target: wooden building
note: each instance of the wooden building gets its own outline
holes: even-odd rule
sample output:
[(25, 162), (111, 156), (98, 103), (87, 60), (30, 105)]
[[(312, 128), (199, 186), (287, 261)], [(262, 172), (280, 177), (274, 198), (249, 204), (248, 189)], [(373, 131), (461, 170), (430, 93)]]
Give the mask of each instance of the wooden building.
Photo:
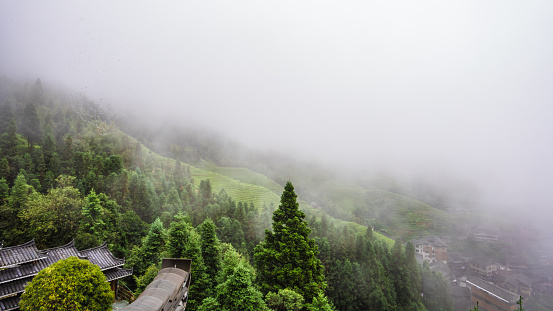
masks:
[(42, 250), (38, 250), (33, 240), (23, 244), (4, 248), (0, 247), (0, 311), (19, 310), (19, 301), (27, 283), (31, 281), (38, 272), (43, 269), (60, 260), (68, 258), (72, 256), (88, 260), (92, 263), (100, 267), (114, 291), (117, 289), (117, 280), (127, 276), (132, 275), (132, 269), (121, 269), (126, 261), (117, 258), (110, 252), (105, 243), (100, 246), (82, 251), (78, 251), (75, 246), (73, 241), (65, 245), (59, 247)]
[(516, 304), (519, 298), (519, 296), (488, 282), (476, 277), (473, 277), (468, 279), (466, 283), (470, 290), (471, 296), (471, 304), (475, 306), (478, 303), (480, 310), (491, 311), (513, 311), (517, 309), (518, 305)]

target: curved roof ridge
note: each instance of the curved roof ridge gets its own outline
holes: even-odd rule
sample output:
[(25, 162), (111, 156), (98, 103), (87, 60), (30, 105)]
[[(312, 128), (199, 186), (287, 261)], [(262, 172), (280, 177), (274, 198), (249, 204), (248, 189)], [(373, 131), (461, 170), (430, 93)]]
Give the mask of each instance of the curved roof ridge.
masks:
[(29, 241), (22, 244), (15, 245), (7, 247), (5, 247), (1, 248), (2, 252), (4, 250), (12, 249), (18, 247), (22, 247), (34, 245), (36, 249), (36, 245), (35, 240), (33, 237), (33, 239)]
[(62, 248), (75, 247), (74, 243), (74, 239), (64, 245), (55, 247), (53, 247), (42, 250), (40, 251), (48, 251), (60, 249)]
[(95, 264), (99, 266), (103, 270), (114, 267), (122, 266), (125, 262), (125, 259), (121, 259), (114, 256), (107, 246), (106, 241), (102, 245), (92, 248), (81, 251), (80, 250), (80, 254), (84, 255), (90, 262)]
[(38, 250), (35, 243), (35, 238), (29, 241), (22, 244), (12, 246), (0, 249), (0, 267), (4, 268), (11, 267), (15, 265), (20, 265), (29, 262), (46, 258), (45, 255)]
[(91, 251), (97, 249), (104, 248), (102, 247), (107, 247), (107, 243), (105, 240), (101, 245), (94, 247), (79, 251), (80, 252)]

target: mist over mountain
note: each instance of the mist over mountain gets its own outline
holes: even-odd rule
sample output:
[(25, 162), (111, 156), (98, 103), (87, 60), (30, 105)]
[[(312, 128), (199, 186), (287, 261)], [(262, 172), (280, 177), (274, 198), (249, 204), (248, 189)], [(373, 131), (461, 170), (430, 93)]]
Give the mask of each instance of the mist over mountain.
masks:
[[(221, 165), (231, 165), (240, 159), (237, 144), (269, 154), (275, 153), (316, 163), (332, 171), (348, 172), (366, 177), (381, 174), (392, 176), (416, 195), (417, 189), (430, 188), (462, 203), (509, 214), (521, 213), (550, 220), (553, 197), (550, 190), (553, 152), (550, 141), (553, 89), (553, 42), (551, 38), (553, 4), (547, 1), (517, 2), (513, 1), (445, 3), (373, 3), (351, 2), (339, 4), (327, 1), (231, 2), (142, 4), (129, 1), (92, 3), (5, 1), (0, 6), (0, 74), (33, 82), (39, 76), (45, 83), (62, 85), (91, 97), (130, 117), (127, 122), (136, 127), (158, 128), (161, 135), (149, 134), (150, 143), (161, 146), (172, 125), (186, 129), (200, 143), (209, 136), (217, 146), (218, 135), (205, 134), (204, 128), (224, 135), (219, 152)], [(225, 152), (234, 153), (230, 159), (223, 156)]]

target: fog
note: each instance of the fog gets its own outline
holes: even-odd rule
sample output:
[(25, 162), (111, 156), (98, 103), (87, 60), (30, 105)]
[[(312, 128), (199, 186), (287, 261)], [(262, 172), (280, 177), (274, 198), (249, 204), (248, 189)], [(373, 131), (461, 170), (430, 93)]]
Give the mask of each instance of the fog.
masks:
[(477, 185), (485, 205), (498, 209), (516, 208), (537, 213), (543, 219), (551, 219), (553, 164), (553, 121), (553, 1), (461, 1), (454, 3), (439, 1), (187, 1), (152, 3), (130, 1), (1, 1), (0, 6), (0, 73), (17, 79), (42, 79), (44, 85), (59, 83), (97, 99), (160, 120), (169, 120), (211, 128), (253, 148), (269, 149), (359, 171), (378, 169), (411, 176), (438, 176), (438, 180), (457, 178)]

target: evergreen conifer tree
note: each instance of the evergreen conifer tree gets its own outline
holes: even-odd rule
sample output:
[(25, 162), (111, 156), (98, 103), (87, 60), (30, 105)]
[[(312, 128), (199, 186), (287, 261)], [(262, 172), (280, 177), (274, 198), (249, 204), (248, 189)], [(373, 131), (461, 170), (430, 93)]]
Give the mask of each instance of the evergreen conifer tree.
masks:
[(200, 227), (201, 239), (201, 247), (202, 255), (208, 276), (209, 287), (209, 291), (208, 295), (211, 295), (211, 291), (214, 290), (217, 283), (217, 278), (219, 273), (221, 269), (221, 258), (222, 260), (220, 242), (216, 235), (216, 227), (212, 220), (208, 218), (204, 221)]
[(133, 267), (136, 275), (140, 275), (144, 274), (150, 265), (159, 263), (161, 259), (160, 255), (164, 248), (165, 244), (165, 232), (161, 220), (158, 218), (151, 224), (149, 232), (144, 241), (142, 247), (133, 249), (133, 253), (129, 261), (129, 265)]
[(29, 150), (31, 149), (30, 147), (34, 145), (34, 143), (38, 142), (41, 136), (40, 129), (40, 120), (38, 115), (37, 106), (33, 103), (28, 103), (24, 108), (23, 114), (22, 131), (26, 138), (27, 138)]
[(281, 197), (281, 203), (278, 209), (273, 213), (273, 231), (266, 230), (265, 240), (255, 248), (254, 260), (259, 276), (261, 287), (264, 292), (277, 292), (281, 289), (289, 288), (302, 295), (308, 304), (326, 288), (323, 271), (323, 267), (318, 257), (318, 249), (314, 240), (309, 238), (310, 230), (306, 221), (304, 221), (305, 215), (299, 208), (293, 186), (291, 182), (287, 182)]

